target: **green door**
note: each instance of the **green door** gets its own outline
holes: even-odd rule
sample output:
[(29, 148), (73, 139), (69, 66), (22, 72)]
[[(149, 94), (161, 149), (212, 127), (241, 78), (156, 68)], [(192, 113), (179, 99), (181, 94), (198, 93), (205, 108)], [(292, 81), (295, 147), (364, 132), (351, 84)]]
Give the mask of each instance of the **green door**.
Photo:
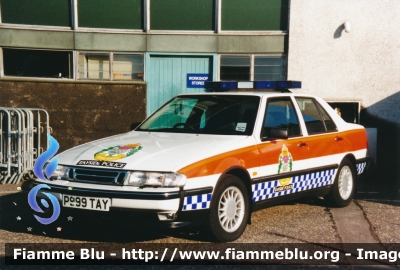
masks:
[(149, 60), (146, 77), (147, 84), (147, 115), (149, 115), (159, 108), (162, 105), (176, 95), (183, 93), (187, 93), (204, 92), (205, 88), (195, 88), (187, 87), (188, 74), (208, 74), (211, 81), (212, 77), (212, 56), (183, 56), (151, 55)]

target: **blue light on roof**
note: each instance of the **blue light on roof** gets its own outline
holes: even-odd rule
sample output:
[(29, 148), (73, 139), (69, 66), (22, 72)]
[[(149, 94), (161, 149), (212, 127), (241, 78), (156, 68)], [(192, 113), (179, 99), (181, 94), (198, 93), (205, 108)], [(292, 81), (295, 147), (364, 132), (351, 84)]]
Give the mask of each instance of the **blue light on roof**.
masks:
[(274, 89), (278, 86), (275, 85), (277, 85), (275, 81), (255, 81), (253, 87), (255, 89)]
[(206, 81), (204, 85), (205, 88), (210, 89), (222, 89), (226, 90), (233, 89), (237, 89), (238, 87), (238, 82), (232, 81), (224, 81), (226, 82), (220, 81)]
[(301, 88), (301, 82), (299, 81), (257, 81), (255, 82), (254, 83), (254, 89), (286, 89)]
[(221, 89), (236, 89), (238, 86), (238, 82), (221, 82)]

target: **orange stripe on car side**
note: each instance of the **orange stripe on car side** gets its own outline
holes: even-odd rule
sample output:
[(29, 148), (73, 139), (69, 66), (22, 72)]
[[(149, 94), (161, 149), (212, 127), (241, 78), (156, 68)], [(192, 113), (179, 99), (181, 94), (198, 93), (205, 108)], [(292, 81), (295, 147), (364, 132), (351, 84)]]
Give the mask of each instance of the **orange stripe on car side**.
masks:
[[(206, 176), (214, 174), (219, 174), (225, 172), (227, 169), (238, 166), (248, 169), (271, 164), (277, 164), (283, 143), (281, 139), (280, 141), (269, 141), (258, 146), (255, 145), (231, 151), (208, 158), (192, 164), (177, 171), (184, 174), (189, 178), (194, 177)], [(303, 136), (302, 138), (294, 138), (284, 142), (289, 148), (293, 156), (296, 156), (296, 160), (299, 160), (307, 158), (307, 154), (301, 154), (301, 149), (297, 150), (297, 147), (290, 147), (291, 144), (295, 145), (299, 142), (304, 140)], [(262, 152), (266, 148), (268, 152), (272, 151), (278, 153), (275, 155), (266, 155)]]
[[(339, 153), (359, 150), (367, 148), (366, 141), (366, 135), (364, 129), (355, 130), (325, 134), (314, 136), (293, 138), (286, 140), (269, 141), (264, 143), (235, 150), (224, 153), (196, 162), (177, 171), (184, 174), (189, 178), (224, 173), (227, 169), (238, 166), (248, 169), (256, 167), (274, 164), (278, 164), (279, 155), (284, 143), (295, 161), (321, 156), (333, 155)], [(296, 145), (301, 142), (308, 142), (309, 151)], [(338, 141), (335, 140), (336, 137), (342, 137), (342, 140)], [(340, 143), (340, 147), (336, 146)]]
[(269, 141), (264, 143), (259, 144), (258, 147), (260, 151), (260, 166), (275, 164), (279, 164), (279, 157), (282, 152), (283, 145), (285, 145), (290, 153), (294, 161), (304, 160), (308, 158), (308, 147), (299, 147), (298, 144), (307, 142), (307, 137), (296, 137), (298, 138), (293, 138), (286, 140)]
[(367, 148), (367, 139), (365, 130), (360, 129), (358, 130), (354, 130), (317, 135), (318, 136), (310, 136), (308, 139), (308, 144), (310, 149), (309, 154), (309, 158), (315, 158), (319, 157), (324, 156), (359, 150)]
[(353, 130), (345, 132), (343, 137), (344, 141), (346, 144), (346, 150), (349, 151), (354, 151), (363, 149), (367, 149), (368, 145), (368, 141), (366, 132), (363, 128), (362, 130)]
[(192, 164), (181, 169), (177, 172), (185, 174), (188, 178), (195, 177), (205, 176), (224, 172), (228, 168), (238, 166), (246, 168), (250, 168), (259, 166), (259, 153), (257, 145), (247, 147), (231, 151), (208, 158)]

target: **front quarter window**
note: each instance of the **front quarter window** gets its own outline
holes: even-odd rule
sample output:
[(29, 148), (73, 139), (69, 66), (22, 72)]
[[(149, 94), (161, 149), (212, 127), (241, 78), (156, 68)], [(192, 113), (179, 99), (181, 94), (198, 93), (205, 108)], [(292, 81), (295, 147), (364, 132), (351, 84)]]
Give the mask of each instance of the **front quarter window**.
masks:
[(251, 135), (253, 131), (258, 109), (260, 99), (258, 96), (238, 95), (190, 95), (186, 96), (180, 96), (176, 97), (162, 107), (144, 122), (136, 131), (166, 132), (181, 133), (217, 134), (230, 135)]

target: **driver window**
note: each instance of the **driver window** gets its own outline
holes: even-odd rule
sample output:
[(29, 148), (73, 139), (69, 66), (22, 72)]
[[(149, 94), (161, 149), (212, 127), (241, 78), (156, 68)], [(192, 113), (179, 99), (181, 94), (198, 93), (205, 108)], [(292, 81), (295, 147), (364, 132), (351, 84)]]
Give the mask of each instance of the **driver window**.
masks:
[(266, 113), (264, 117), (263, 130), (262, 138), (271, 137), (271, 130), (274, 128), (286, 128), (288, 131), (288, 136), (291, 137), (301, 136), (301, 132), (298, 119), (292, 103), (290, 98), (269, 98), (267, 104)]

